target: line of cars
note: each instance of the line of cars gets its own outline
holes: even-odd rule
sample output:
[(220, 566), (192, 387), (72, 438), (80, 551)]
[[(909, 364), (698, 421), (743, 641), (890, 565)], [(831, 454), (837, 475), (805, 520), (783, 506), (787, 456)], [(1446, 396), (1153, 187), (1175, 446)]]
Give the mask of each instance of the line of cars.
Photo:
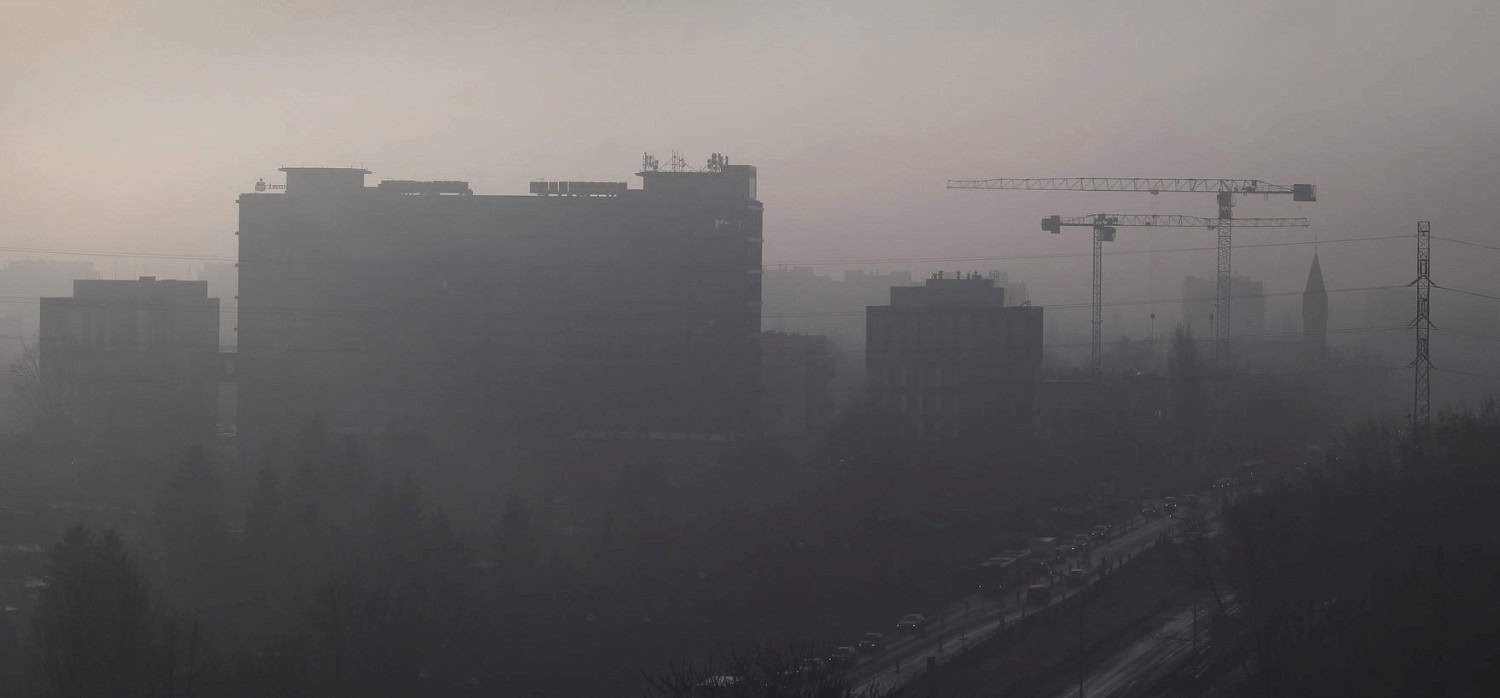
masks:
[[(1060, 544), (1055, 537), (1032, 538), (1027, 548), (1011, 550), (989, 558), (973, 569), (979, 592), (986, 594), (997, 594), (1022, 584), (1036, 575), (1057, 574), (1056, 563), (1066, 563), (1070, 557), (1085, 553), (1100, 542), (1113, 537), (1117, 531), (1115, 524), (1099, 524), (1082, 533), (1075, 534), (1070, 541)], [(857, 665), (861, 656), (873, 655), (884, 650), (887, 643), (885, 633), (867, 632), (854, 644), (835, 647), (827, 658), (815, 657), (803, 660), (804, 671), (842, 670)], [(899, 618), (895, 626), (896, 633), (902, 635), (920, 634), (926, 631), (929, 619), (920, 613), (909, 613)], [(1026, 603), (1044, 606), (1052, 600), (1052, 587), (1048, 584), (1033, 584), (1026, 587)], [(1079, 584), (1087, 582), (1091, 572), (1075, 562), (1064, 576), (1070, 583)]]
[[(802, 669), (806, 672), (840, 671), (848, 669), (858, 663), (861, 656), (873, 655), (883, 651), (887, 645), (887, 637), (885, 633), (872, 631), (863, 634), (855, 644), (835, 647), (828, 657), (810, 657), (802, 660)], [(929, 620), (923, 614), (909, 613), (900, 617), (895, 626), (896, 633), (906, 635), (925, 633)]]

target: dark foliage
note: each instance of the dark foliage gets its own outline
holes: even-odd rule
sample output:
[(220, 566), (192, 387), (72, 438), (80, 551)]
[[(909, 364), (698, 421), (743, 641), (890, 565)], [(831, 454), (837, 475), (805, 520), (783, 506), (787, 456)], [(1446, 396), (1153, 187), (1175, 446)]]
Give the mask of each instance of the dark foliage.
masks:
[(1500, 580), (1500, 543), (1492, 533), (1500, 522), (1500, 455), (1500, 408), (1491, 402), (1476, 413), (1445, 415), (1435, 429), (1431, 457), (1418, 461), (1405, 454), (1389, 429), (1366, 424), (1350, 432), (1345, 456), (1284, 473), (1264, 494), (1246, 500), (1227, 513), (1241, 583), (1250, 612), (1244, 641), (1256, 673), (1252, 694), (1393, 696), (1492, 695), (1500, 683), (1500, 651), (1491, 639), (1500, 623), (1500, 606), (1494, 603), (1495, 584)]

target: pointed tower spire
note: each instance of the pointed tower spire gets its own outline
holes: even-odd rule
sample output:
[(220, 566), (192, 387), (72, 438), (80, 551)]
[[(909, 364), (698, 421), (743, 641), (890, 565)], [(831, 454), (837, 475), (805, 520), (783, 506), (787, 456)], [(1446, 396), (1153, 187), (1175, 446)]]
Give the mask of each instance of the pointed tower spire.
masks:
[(1316, 250), (1310, 266), (1305, 288), (1302, 297), (1302, 308), (1304, 356), (1308, 367), (1313, 367), (1322, 362), (1326, 355), (1326, 338), (1328, 318), (1328, 299), (1318, 256)]
[(1326, 291), (1318, 255), (1316, 251), (1315, 252), (1308, 275), (1304, 295), (1311, 294), (1326, 294)]

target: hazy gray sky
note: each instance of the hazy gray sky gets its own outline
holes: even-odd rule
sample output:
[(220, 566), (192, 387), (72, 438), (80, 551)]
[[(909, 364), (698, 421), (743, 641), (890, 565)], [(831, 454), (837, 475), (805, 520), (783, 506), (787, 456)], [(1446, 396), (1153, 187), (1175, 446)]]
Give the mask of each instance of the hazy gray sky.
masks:
[[(237, 194), (283, 165), (364, 165), (379, 178), (467, 178), (479, 194), (523, 193), (530, 178), (629, 179), (645, 150), (663, 159), (676, 147), (698, 165), (714, 150), (760, 168), (768, 261), (1004, 255), (1087, 250), (1085, 234), (1046, 236), (1036, 219), (1106, 210), (1213, 215), (1212, 198), (1204, 195), (1123, 196), (945, 191), (945, 178), (1060, 176), (1236, 177), (1319, 184), (1320, 203), (1245, 200), (1238, 215), (1308, 215), (1314, 231), (1239, 233), (1243, 242), (1398, 233), (1429, 217), (1438, 232), (1495, 242), (1500, 177), (1500, 2), (1244, 1), (883, 3), (543, 2), (292, 2), (0, 0), (0, 237), (19, 246), (233, 254)], [(1409, 280), (1411, 246), (1400, 242), (1323, 247), (1324, 270), (1331, 288)], [(1172, 295), (1184, 273), (1212, 273), (1210, 253), (1109, 259), (1107, 280), (1116, 298)], [(1002, 266), (1031, 284), (1042, 302), (1087, 300), (1087, 260), (953, 266)], [(1237, 253), (1235, 271), (1262, 278), (1270, 289), (1301, 288), (1309, 248), (1280, 248)], [(1500, 257), (1439, 247), (1439, 274), (1492, 291), (1488, 271)], [(1210, 242), (1206, 231), (1125, 232), (1117, 249)]]

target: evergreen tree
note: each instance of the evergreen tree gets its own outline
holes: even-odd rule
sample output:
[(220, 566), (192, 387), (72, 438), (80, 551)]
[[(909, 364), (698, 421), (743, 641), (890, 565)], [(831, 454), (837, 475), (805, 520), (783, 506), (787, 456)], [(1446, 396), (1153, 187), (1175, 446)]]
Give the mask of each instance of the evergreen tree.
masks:
[(246, 535), (251, 547), (260, 551), (281, 541), (285, 534), (285, 509), (279, 481), (272, 469), (264, 466), (259, 473), (246, 516)]
[(150, 610), (148, 591), (141, 575), (113, 529), (99, 535), (80, 524), (70, 528), (51, 553), (50, 585), (43, 591), (35, 620), (35, 633), (38, 652), (35, 676), (39, 695), (65, 697), (122, 696), (145, 695)]
[(190, 449), (181, 466), (169, 482), (159, 501), (155, 522), (160, 540), (169, 556), (180, 561), (207, 562), (222, 553), (226, 540), (226, 527), (221, 513), (220, 480), (210, 465), (201, 447), (195, 446)]
[(528, 576), (535, 570), (538, 552), (529, 511), (524, 501), (520, 496), (513, 494), (507, 498), (499, 526), (496, 544), (496, 562), (509, 578), (515, 581)]

